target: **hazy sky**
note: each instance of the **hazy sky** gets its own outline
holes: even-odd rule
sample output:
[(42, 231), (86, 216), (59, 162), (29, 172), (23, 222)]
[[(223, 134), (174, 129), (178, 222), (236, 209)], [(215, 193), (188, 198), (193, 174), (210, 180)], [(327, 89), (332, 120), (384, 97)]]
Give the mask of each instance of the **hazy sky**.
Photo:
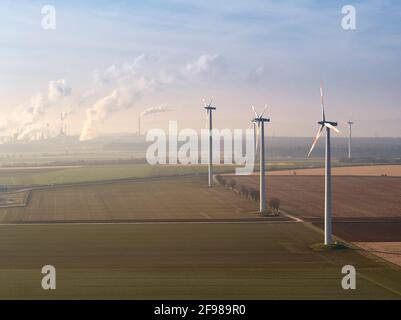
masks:
[[(268, 113), (271, 119), (267, 134), (279, 136), (311, 136), (315, 134), (320, 114), (319, 81), (325, 82), (327, 117), (338, 122), (345, 132), (343, 122), (351, 116), (355, 123), (355, 136), (401, 136), (401, 1), (321, 1), (213, 0), (88, 1), (2, 1), (0, 28), (0, 136), (8, 133), (18, 127), (29, 125), (31, 130), (48, 122), (53, 130), (57, 128), (61, 111), (72, 113), (66, 120), (69, 132), (77, 134), (86, 126), (90, 137), (100, 133), (117, 132), (135, 132), (137, 128), (137, 115), (146, 108), (166, 105), (168, 112), (148, 115), (142, 122), (143, 128), (166, 127), (168, 120), (178, 120), (180, 127), (203, 128), (206, 122), (201, 99), (213, 96), (218, 109), (214, 116), (218, 128), (247, 128), (252, 115), (250, 105), (254, 105), (261, 110), (266, 102), (270, 107)], [(342, 7), (345, 3), (356, 7), (356, 30), (345, 30), (341, 27)], [(48, 3), (56, 8), (56, 30), (43, 30), (41, 9)]]

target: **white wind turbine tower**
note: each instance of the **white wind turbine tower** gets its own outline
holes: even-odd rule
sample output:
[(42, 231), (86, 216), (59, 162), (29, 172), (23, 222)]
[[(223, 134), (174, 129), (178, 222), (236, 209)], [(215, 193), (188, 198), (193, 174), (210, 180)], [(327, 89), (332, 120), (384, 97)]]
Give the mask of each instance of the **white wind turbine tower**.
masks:
[(348, 159), (351, 160), (351, 146), (352, 130), (352, 125), (355, 123), (350, 120), (348, 121), (347, 122), (347, 123), (349, 127), (349, 132), (348, 149)]
[(209, 154), (208, 173), (208, 184), (211, 188), (213, 183), (212, 178), (212, 163), (213, 159), (212, 152), (212, 128), (213, 130), (212, 123), (212, 112), (217, 108), (212, 106), (212, 98), (209, 104), (203, 103), (205, 104), (204, 109), (206, 109), (206, 113), (208, 121), (209, 131)]
[[(258, 129), (257, 132), (258, 136), (257, 142), (259, 139), (260, 148), (259, 152), (260, 160), (260, 189), (259, 187), (260, 195), (260, 199), (259, 210), (262, 215), (267, 213), (266, 204), (266, 179), (265, 156), (265, 152), (264, 129), (264, 123), (271, 120), (267, 118), (262, 118), (267, 108), (267, 104), (263, 111), (260, 115), (256, 113), (253, 105), (252, 108), (255, 114), (255, 118), (253, 120), (256, 124)], [(256, 148), (257, 150), (257, 143)]]
[(254, 156), (254, 162), (256, 161), (255, 158), (256, 160), (257, 152), (257, 131), (258, 129), (257, 124), (252, 118), (252, 121), (251, 121), (253, 125), (253, 136), (254, 142), (253, 140)]
[(325, 236), (324, 241), (325, 245), (332, 245), (332, 203), (331, 180), (331, 159), (330, 136), (330, 129), (332, 129), (337, 133), (341, 132), (336, 128), (338, 122), (328, 121), (325, 119), (325, 115), (323, 93), (323, 86), (321, 82), (320, 90), (321, 98), (322, 116), (322, 120), (317, 123), (320, 125), (317, 134), (313, 142), (310, 150), (307, 157), (309, 157), (317, 142), (324, 128), (326, 128), (326, 135), (325, 158), (325, 197), (324, 224), (324, 228)]
[(258, 128), (257, 124), (254, 120), (254, 118), (252, 118), (250, 122), (251, 122), (252, 126), (253, 134), (253, 146), (254, 160), (253, 158), (254, 163), (256, 162), (257, 154), (257, 149), (258, 145), (257, 143), (258, 137), (257, 139), (258, 133)]

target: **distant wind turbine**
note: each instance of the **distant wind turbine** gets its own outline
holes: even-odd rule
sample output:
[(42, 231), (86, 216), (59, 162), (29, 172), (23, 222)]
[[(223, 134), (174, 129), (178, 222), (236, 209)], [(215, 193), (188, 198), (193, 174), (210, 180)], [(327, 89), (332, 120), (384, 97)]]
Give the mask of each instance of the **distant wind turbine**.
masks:
[[(257, 132), (259, 136), (257, 140), (259, 140), (260, 144), (259, 157), (260, 155), (260, 194), (259, 199), (260, 201), (259, 210), (261, 214), (267, 214), (266, 203), (266, 179), (265, 172), (266, 174), (265, 161), (265, 152), (264, 129), (264, 123), (271, 120), (267, 118), (262, 118), (267, 108), (267, 104), (263, 111), (260, 115), (256, 112), (254, 106), (251, 107), (255, 115), (253, 122), (257, 124), (257, 128), (258, 128)], [(256, 146), (257, 149), (257, 143)]]
[(349, 133), (348, 150), (348, 157), (350, 161), (351, 159), (351, 146), (352, 130), (352, 125), (355, 123), (350, 120), (347, 123), (349, 127)]
[(209, 128), (209, 153), (208, 172), (208, 183), (209, 187), (212, 187), (213, 183), (212, 178), (212, 160), (213, 162), (212, 151), (212, 112), (217, 108), (212, 106), (212, 102), (213, 98), (209, 103), (210, 104), (203, 103), (205, 104), (204, 109), (206, 109), (206, 114), (208, 122)]
[(336, 127), (338, 122), (328, 121), (325, 118), (325, 114), (323, 92), (323, 85), (321, 82), (320, 91), (321, 98), (322, 116), (322, 120), (317, 123), (320, 125), (317, 134), (313, 142), (310, 150), (307, 157), (309, 157), (317, 142), (324, 128), (326, 128), (326, 136), (325, 159), (325, 207), (324, 218), (325, 222), (324, 227), (325, 237), (324, 239), (325, 245), (332, 245), (332, 203), (331, 180), (331, 159), (330, 136), (330, 129), (332, 129), (339, 134), (340, 132)]

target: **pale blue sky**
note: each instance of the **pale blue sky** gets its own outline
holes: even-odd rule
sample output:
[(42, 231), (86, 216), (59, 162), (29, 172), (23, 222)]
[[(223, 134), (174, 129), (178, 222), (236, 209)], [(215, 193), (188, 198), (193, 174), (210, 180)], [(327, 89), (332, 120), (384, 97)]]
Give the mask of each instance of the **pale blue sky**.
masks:
[[(124, 65), (133, 63), (138, 56), (145, 55), (134, 76), (124, 76), (124, 86), (143, 75), (155, 86), (132, 99), (132, 104), (104, 116), (98, 125), (99, 132), (136, 131), (136, 114), (150, 106), (165, 104), (171, 109), (168, 113), (156, 115), (144, 122), (144, 128), (163, 127), (168, 119), (179, 121), (181, 127), (201, 128), (204, 115), (200, 107), (202, 97), (214, 96), (217, 107), (216, 122), (218, 127), (246, 128), (251, 114), (249, 106), (253, 104), (261, 107), (267, 102), (271, 107), (271, 133), (281, 136), (314, 136), (319, 115), (319, 80), (325, 81), (327, 112), (330, 119), (344, 122), (351, 114), (356, 123), (355, 134), (361, 136), (401, 136), (401, 8), (400, 1), (313, 1), (272, 1), (250, 0), (246, 1), (152, 0), (145, 1), (2, 1), (0, 9), (0, 110), (2, 118), (12, 110), (18, 112), (28, 104), (32, 96), (39, 92), (46, 92), (49, 81), (63, 79), (72, 89), (72, 96), (49, 109), (40, 121), (55, 121), (60, 110), (75, 108), (70, 123), (71, 132), (80, 133), (85, 119), (85, 112), (121, 84), (120, 80), (94, 82), (94, 72), (101, 76), (111, 64), (120, 69)], [(357, 30), (347, 31), (341, 28), (341, 7), (349, 3), (356, 7)], [(41, 29), (41, 7), (46, 4), (54, 5), (56, 9), (57, 28), (53, 31)]]

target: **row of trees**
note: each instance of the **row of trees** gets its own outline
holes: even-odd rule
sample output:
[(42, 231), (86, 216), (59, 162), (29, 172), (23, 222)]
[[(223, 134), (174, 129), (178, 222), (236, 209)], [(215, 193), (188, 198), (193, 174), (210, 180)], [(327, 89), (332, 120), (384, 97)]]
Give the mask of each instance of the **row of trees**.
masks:
[[(217, 183), (238, 193), (247, 198), (255, 201), (259, 201), (260, 197), (259, 190), (252, 187), (247, 186), (243, 184), (239, 184), (236, 180), (230, 177), (219, 175), (215, 175), (215, 179)], [(279, 214), (280, 208), (280, 198), (272, 197), (269, 202), (270, 211), (274, 214)]]

